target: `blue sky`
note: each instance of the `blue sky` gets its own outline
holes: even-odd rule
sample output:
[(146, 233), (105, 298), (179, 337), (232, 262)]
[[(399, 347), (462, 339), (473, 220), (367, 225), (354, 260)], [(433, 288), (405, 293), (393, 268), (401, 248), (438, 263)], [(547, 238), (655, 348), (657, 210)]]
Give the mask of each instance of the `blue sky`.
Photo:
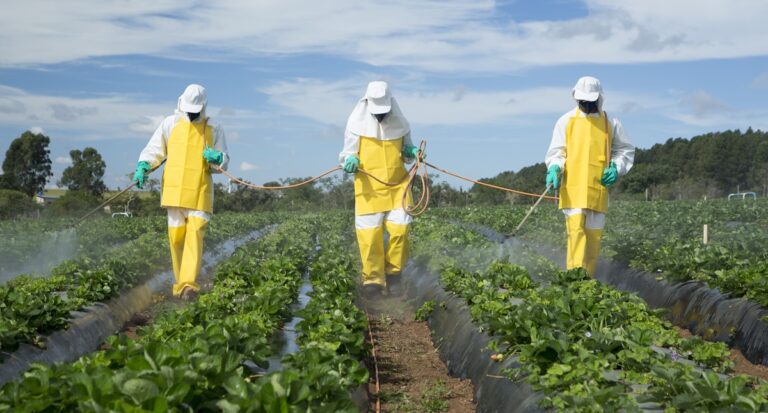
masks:
[(768, 24), (768, 2), (740, 0), (614, 1), (608, 0), (494, 1), (263, 1), (231, 0), (208, 2), (86, 0), (71, 2), (33, 0), (6, 6), (0, 17), (0, 149), (26, 130), (43, 131), (50, 139), (56, 181), (67, 164), (70, 150), (93, 146), (104, 156), (108, 166), (105, 180), (110, 187), (124, 186), (141, 150), (162, 118), (172, 113), (178, 96), (189, 82), (203, 84), (209, 91), (209, 115), (226, 130), (231, 157), (230, 171), (256, 183), (287, 177), (307, 177), (332, 167), (341, 148), (346, 118), (370, 80), (387, 79), (412, 127), (414, 140), (427, 139), (430, 162), (479, 179), (542, 161), (556, 119), (574, 105), (569, 93), (578, 76), (591, 75), (601, 79), (605, 92), (605, 110), (621, 120), (632, 142), (643, 149), (666, 139), (728, 129), (768, 129)]

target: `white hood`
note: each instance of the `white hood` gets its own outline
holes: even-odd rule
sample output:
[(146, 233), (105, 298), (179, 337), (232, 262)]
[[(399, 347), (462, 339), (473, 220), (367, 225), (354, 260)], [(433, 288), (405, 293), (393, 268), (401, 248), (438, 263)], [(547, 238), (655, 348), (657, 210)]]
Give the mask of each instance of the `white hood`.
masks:
[(366, 94), (357, 104), (350, 115), (347, 122), (346, 129), (356, 135), (361, 136), (386, 140), (396, 139), (405, 136), (410, 130), (409, 123), (403, 115), (395, 98), (390, 95), (384, 82), (371, 82), (371, 85), (384, 83), (385, 93), (388, 102), (391, 107), (386, 117), (380, 123), (371, 113), (380, 112), (381, 103), (374, 102), (381, 97), (377, 96), (368, 96), (372, 89), (370, 85)]
[(204, 87), (196, 84), (190, 84), (180, 96), (179, 96), (177, 104), (176, 112), (186, 115), (186, 113), (191, 112), (195, 113), (200, 112), (198, 119), (206, 119), (207, 96), (207, 92)]

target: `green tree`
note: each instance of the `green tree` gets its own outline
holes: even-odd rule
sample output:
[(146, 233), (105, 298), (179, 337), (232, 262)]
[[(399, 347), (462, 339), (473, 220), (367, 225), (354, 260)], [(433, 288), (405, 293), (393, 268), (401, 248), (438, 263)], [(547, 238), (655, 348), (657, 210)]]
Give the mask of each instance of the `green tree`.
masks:
[(51, 140), (47, 136), (26, 131), (18, 138), (11, 142), (2, 165), (3, 175), (0, 184), (3, 188), (18, 190), (30, 196), (43, 190), (49, 178), (53, 175), (51, 168), (50, 152), (48, 148)]
[(0, 189), (0, 219), (7, 219), (14, 218), (18, 216), (27, 215), (37, 211), (38, 208), (30, 197), (19, 191), (3, 189)]
[(95, 207), (101, 202), (101, 199), (86, 191), (78, 190), (70, 190), (51, 204), (50, 213), (54, 216), (66, 216), (81, 215)]
[(248, 212), (256, 210), (262, 211), (271, 209), (273, 202), (275, 198), (273, 193), (269, 191), (251, 189), (237, 185), (235, 190), (231, 193), (225, 190), (225, 186), (219, 182), (214, 185), (214, 211), (221, 211)]
[(72, 165), (65, 169), (61, 178), (58, 183), (61, 186), (67, 186), (69, 190), (78, 191), (85, 191), (94, 196), (100, 197), (107, 188), (102, 180), (105, 171), (106, 165), (101, 156), (96, 149), (87, 146), (83, 151), (77, 150), (70, 151), (70, 155), (72, 160)]
[[(506, 193), (495, 189), (476, 184), (475, 184), (470, 188), (469, 192), (473, 203), (478, 204), (485, 204), (494, 205), (503, 204), (507, 198)], [(516, 174), (512, 171), (505, 171), (491, 178), (487, 178), (477, 179), (481, 182), (493, 185), (505, 187), (511, 187), (513, 178)]]
[[(279, 205), (284, 208), (292, 210), (298, 210), (311, 208), (315, 205), (318, 205), (323, 197), (322, 191), (316, 186), (316, 182), (315, 182), (296, 188), (278, 191), (277, 196), (280, 200)], [(277, 185), (270, 181), (263, 186), (283, 186), (292, 185), (306, 180), (310, 178), (282, 178)]]
[[(511, 183), (511, 188), (521, 191), (536, 194), (541, 194), (546, 188), (546, 178), (547, 169), (545, 163), (542, 162), (520, 169), (514, 176)], [(531, 197), (522, 195), (514, 195), (514, 200), (519, 203), (528, 203), (535, 199)]]

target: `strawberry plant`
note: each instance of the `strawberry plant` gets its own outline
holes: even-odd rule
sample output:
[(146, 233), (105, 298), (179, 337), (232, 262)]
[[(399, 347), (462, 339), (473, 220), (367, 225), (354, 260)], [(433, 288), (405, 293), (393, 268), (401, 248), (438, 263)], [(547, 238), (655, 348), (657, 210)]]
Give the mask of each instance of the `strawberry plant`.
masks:
[[(282, 225), (273, 233), (240, 248), (217, 269), (213, 289), (188, 306), (160, 314), (152, 325), (142, 328), (138, 340), (116, 335), (109, 339), (104, 350), (82, 358), (74, 363), (51, 366), (36, 365), (19, 381), (7, 383), (0, 392), (0, 411), (28, 412), (51, 411), (126, 411), (137, 412), (182, 411), (308, 411), (327, 412), (356, 411), (350, 399), (350, 390), (366, 382), (368, 373), (355, 356), (363, 353), (364, 316), (356, 308), (347, 306), (354, 293), (354, 259), (348, 250), (350, 240), (341, 238), (323, 244), (317, 254), (313, 227), (307, 220), (295, 219)], [(320, 318), (306, 322), (301, 328), (301, 351), (283, 358), (283, 370), (264, 375), (272, 349), (270, 338), (283, 322), (302, 282), (302, 274), (312, 266), (318, 312), (325, 312), (325, 306), (339, 305), (338, 312), (331, 308), (333, 322)], [(343, 300), (331, 300), (338, 293)]]
[[(492, 262), (481, 270), (468, 270), (466, 263), (476, 267), (478, 263), (454, 259), (462, 252), (456, 250), (442, 251), (415, 245), (413, 249), (432, 256), (422, 262), (445, 262), (439, 276), (445, 288), (466, 300), (474, 320), (496, 338), (493, 348), (518, 359), (520, 366), (508, 372), (510, 379), (527, 381), (534, 389), (545, 393), (540, 406), (561, 411), (638, 411), (641, 402), (651, 402), (658, 407), (671, 409), (699, 392), (706, 393), (698, 402), (687, 404), (689, 409), (705, 411), (752, 408), (744, 411), (760, 411), (767, 408), (765, 386), (758, 380), (739, 377), (721, 379), (707, 368), (726, 373), (732, 364), (727, 347), (721, 343), (708, 343), (698, 338), (683, 339), (637, 296), (621, 292), (589, 278), (584, 270), (541, 272), (541, 282), (534, 281), (526, 268), (510, 264), (504, 259)], [(420, 242), (442, 236), (456, 238), (455, 229), (446, 229), (450, 224), (435, 225), (419, 221), (414, 228)], [(476, 242), (472, 250), (479, 256), (492, 257), (495, 246), (489, 242)], [(547, 267), (538, 262), (526, 259), (528, 265), (538, 270)], [(679, 363), (686, 357), (696, 366)], [(682, 374), (689, 384), (680, 385)], [(750, 394), (753, 387), (761, 392)]]
[[(28, 276), (18, 277), (0, 288), (0, 351), (7, 353), (16, 349), (21, 342), (33, 343), (42, 347), (44, 343), (43, 335), (68, 326), (71, 311), (81, 309), (95, 302), (102, 301), (115, 297), (122, 291), (133, 286), (149, 277), (152, 273), (170, 266), (165, 224), (165, 219), (154, 218), (131, 220), (102, 220), (83, 226), (86, 236), (92, 243), (106, 242), (125, 236), (136, 236), (133, 240), (111, 249), (101, 257), (93, 258), (85, 254), (79, 258), (65, 261), (52, 269), (50, 278), (39, 278)], [(253, 215), (224, 214), (211, 224), (215, 229), (209, 237), (212, 243), (220, 242), (229, 237), (264, 226), (275, 219), (273, 214)], [(110, 238), (105, 235), (114, 233), (123, 234), (116, 238)]]
[[(768, 210), (765, 199), (752, 202), (714, 201), (638, 202), (615, 202), (608, 211), (603, 243), (602, 254), (627, 263), (632, 267), (658, 274), (662, 278), (675, 282), (696, 280), (736, 297), (744, 297), (768, 307), (768, 286), (764, 281), (768, 272), (768, 234)], [(486, 225), (504, 233), (511, 233), (520, 221), (527, 210), (526, 206), (506, 206), (502, 207), (480, 207), (432, 210), (430, 214), (442, 218)], [(564, 249), (565, 239), (564, 219), (553, 205), (543, 203), (530, 217), (519, 236), (540, 245)], [(709, 227), (709, 244), (702, 244), (702, 229), (705, 224)]]

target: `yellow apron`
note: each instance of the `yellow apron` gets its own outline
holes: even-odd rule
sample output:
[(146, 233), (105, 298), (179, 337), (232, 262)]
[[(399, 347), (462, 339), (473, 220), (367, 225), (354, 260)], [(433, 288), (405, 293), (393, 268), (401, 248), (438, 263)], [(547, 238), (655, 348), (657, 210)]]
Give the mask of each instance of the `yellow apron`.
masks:
[(167, 158), (163, 175), (161, 206), (166, 207), (180, 207), (212, 213), (212, 197), (213, 187), (211, 174), (207, 163), (202, 155), (205, 145), (212, 146), (212, 129), (207, 127), (207, 120), (196, 123), (190, 122), (182, 117), (173, 128), (167, 143)]
[(559, 203), (559, 208), (583, 208), (605, 213), (608, 207), (608, 190), (600, 182), (604, 170), (610, 162), (611, 132), (606, 112), (602, 112), (599, 117), (587, 116), (581, 116), (578, 108), (574, 117), (570, 118), (566, 130), (566, 157)]
[[(361, 136), (359, 144), (359, 155), (360, 163), (359, 167), (382, 181), (393, 183), (400, 181), (400, 185), (388, 186), (380, 183), (363, 173), (356, 173), (354, 185), (355, 189), (355, 215), (362, 215), (390, 211), (395, 209), (402, 208), (402, 201), (403, 195), (407, 188), (407, 172), (404, 166), (401, 154), (403, 139), (383, 140)], [(406, 206), (412, 206), (412, 199), (409, 191), (406, 201)]]

